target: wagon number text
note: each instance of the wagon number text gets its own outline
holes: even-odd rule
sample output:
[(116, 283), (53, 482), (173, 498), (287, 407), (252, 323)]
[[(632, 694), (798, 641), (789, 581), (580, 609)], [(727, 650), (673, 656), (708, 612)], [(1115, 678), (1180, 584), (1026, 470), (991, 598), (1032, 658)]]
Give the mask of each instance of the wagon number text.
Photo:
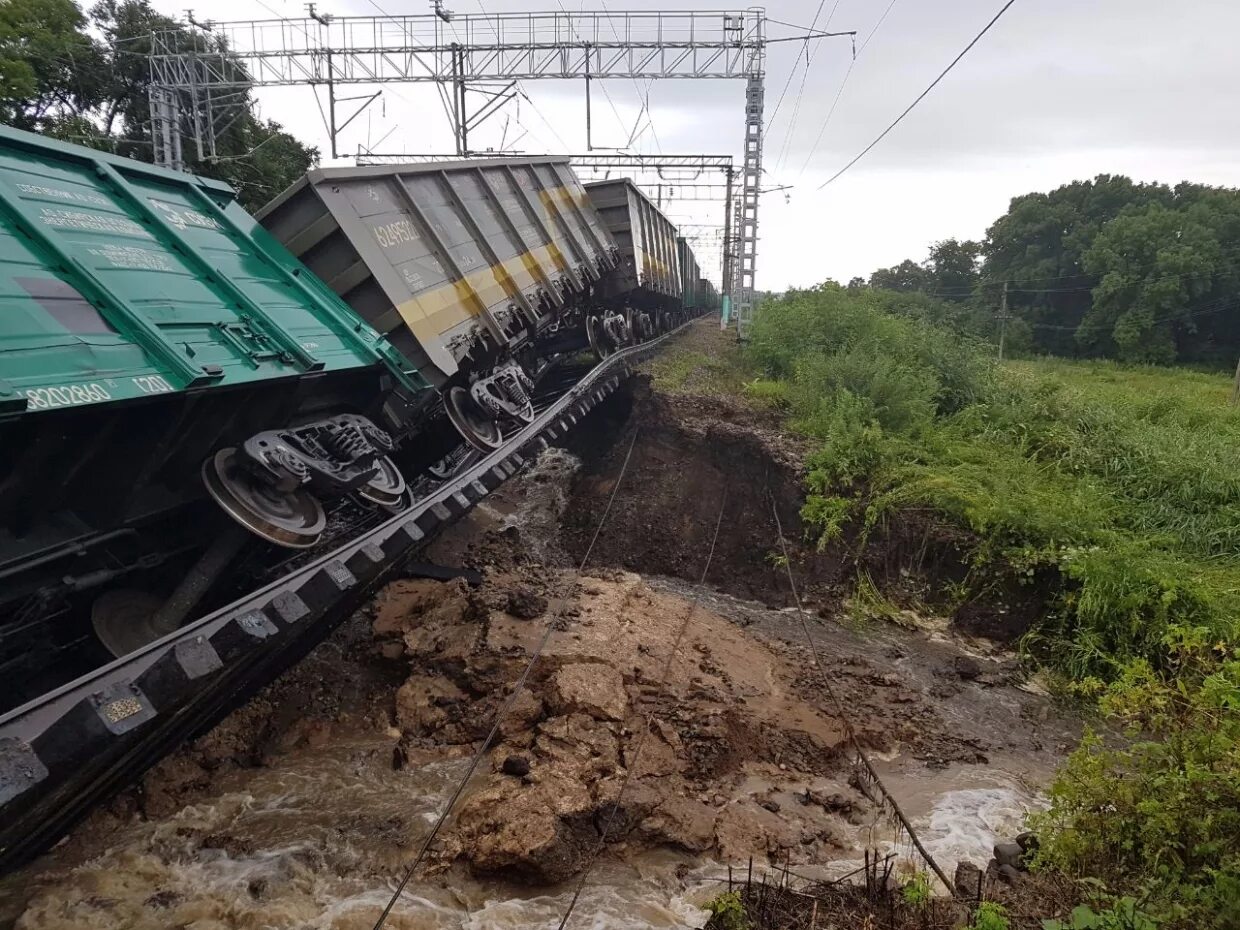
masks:
[(42, 409), (87, 404), (111, 399), (109, 392), (97, 383), (88, 383), (46, 388), (27, 389), (25, 394), (31, 406), (37, 409)]
[(131, 379), (141, 391), (147, 394), (154, 394), (171, 392), (175, 389), (162, 377), (158, 375), (151, 376), (138, 376)]

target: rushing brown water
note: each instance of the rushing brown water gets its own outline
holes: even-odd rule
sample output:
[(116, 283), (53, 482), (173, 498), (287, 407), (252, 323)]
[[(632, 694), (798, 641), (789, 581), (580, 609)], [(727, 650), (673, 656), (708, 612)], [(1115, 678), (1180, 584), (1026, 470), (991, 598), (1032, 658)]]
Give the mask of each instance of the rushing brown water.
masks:
[[(131, 928), (135, 930), (300, 927), (328, 930), (369, 930), (393, 892), (396, 875), (412, 856), (464, 768), (464, 759), (438, 761), (398, 771), (391, 768), (392, 740), (368, 737), (334, 742), (329, 748), (292, 754), (277, 767), (236, 773), (217, 798), (185, 807), (168, 819), (130, 823), (116, 831), (107, 850), (83, 864), (65, 870), (47, 862), (5, 880), (0, 907), (19, 930), (60, 930), (64, 928)], [(460, 930), (557, 926), (571, 889), (528, 890), (451, 873), (412, 883), (386, 923), (393, 930)], [(710, 897), (712, 885), (674, 877), (681, 858), (669, 856), (646, 856), (634, 864), (602, 867), (578, 906), (572, 926), (656, 928), (701, 925), (702, 912), (689, 902)]]

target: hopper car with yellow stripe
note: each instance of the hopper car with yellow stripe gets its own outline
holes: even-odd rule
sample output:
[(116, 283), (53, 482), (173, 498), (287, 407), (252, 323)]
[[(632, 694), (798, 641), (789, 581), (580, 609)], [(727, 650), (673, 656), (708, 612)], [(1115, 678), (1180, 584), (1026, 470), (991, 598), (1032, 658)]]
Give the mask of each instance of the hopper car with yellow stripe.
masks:
[(616, 245), (564, 157), (531, 157), (314, 170), (260, 211), (257, 218), (369, 324), (385, 336), (441, 394), (448, 420), (469, 443), (483, 451), (501, 446), (505, 432), (532, 420), (531, 386), (551, 357), (585, 343), (588, 316), (599, 304), (599, 291), (619, 259)]

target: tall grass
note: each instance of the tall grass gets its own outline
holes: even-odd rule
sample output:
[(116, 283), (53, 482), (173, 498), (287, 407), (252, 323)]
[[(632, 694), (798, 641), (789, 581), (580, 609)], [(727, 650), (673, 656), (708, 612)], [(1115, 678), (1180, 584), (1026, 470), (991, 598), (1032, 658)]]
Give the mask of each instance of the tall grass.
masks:
[(1240, 613), (1240, 411), (1227, 405), (1227, 380), (1206, 374), (1158, 368), (1059, 362), (994, 363), (992, 349), (925, 320), (922, 312), (901, 313), (899, 295), (826, 286), (765, 305), (753, 325), (746, 361), (776, 384), (759, 382), (752, 390), (781, 396), (797, 429), (823, 442), (812, 462), (805, 516), (829, 542), (850, 519), (871, 530), (914, 510), (956, 525), (975, 540), (973, 559), (980, 569), (1001, 569), (1022, 578), (1057, 578), (1047, 617), (1028, 633), (1027, 644), (1071, 676), (1111, 678), (1126, 661), (1138, 655), (1159, 663), (1169, 629), (1184, 623), (1230, 638)]

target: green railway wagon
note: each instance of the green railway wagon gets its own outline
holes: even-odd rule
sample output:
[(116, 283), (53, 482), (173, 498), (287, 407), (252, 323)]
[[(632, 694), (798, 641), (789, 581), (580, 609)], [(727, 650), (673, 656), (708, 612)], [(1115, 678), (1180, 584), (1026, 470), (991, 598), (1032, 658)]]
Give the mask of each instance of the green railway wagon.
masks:
[(275, 544), (307, 548), (320, 540), (325, 524), (323, 497), (358, 494), (380, 506), (398, 507), (405, 487), (391, 459), (394, 408), (419, 404), (429, 391), (410, 365), (246, 213), (225, 185), (0, 126), (0, 674), (13, 685), (7, 705), (94, 660), (100, 638), (112, 653), (122, 653), (176, 624), (203, 598), (225, 562), (251, 543), (221, 543), (238, 535), (234, 522)]

